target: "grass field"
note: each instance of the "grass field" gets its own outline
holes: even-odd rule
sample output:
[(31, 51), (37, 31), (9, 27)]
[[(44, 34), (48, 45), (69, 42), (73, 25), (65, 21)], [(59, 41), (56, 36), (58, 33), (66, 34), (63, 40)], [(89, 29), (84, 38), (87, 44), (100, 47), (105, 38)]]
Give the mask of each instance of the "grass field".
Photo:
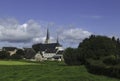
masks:
[(1, 60), (0, 63), (0, 65), (36, 65), (36, 63), (31, 62), (19, 61), (9, 61), (11, 60), (7, 61)]
[(62, 62), (49, 62), (35, 63), (31, 62), (33, 63), (21, 61), (0, 61), (0, 81), (120, 81), (120, 79), (110, 78), (111, 77), (101, 76), (95, 75), (88, 73), (84, 66), (67, 66)]

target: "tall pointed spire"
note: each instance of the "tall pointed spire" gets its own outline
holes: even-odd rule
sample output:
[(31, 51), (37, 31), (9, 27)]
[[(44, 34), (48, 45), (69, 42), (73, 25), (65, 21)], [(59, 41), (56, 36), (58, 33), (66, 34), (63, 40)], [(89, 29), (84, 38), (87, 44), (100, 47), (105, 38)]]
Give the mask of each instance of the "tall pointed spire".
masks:
[(48, 44), (49, 42), (50, 37), (49, 36), (49, 29), (47, 27), (47, 33), (45, 43)]
[(57, 33), (57, 37), (56, 44), (57, 42), (57, 47), (61, 47), (60, 43), (59, 42), (59, 37)]
[(57, 33), (57, 38), (56, 43), (59, 43), (59, 38)]
[(49, 40), (49, 29), (47, 27), (47, 35), (46, 39)]

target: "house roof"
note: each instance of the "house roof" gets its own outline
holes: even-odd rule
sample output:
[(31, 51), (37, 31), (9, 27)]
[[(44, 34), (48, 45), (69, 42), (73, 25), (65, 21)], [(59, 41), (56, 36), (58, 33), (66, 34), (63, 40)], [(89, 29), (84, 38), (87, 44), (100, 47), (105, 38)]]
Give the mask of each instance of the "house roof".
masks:
[(13, 51), (18, 48), (15, 47), (4, 47), (1, 49), (8, 51)]
[(58, 43), (54, 43), (44, 44), (40, 43), (35, 45), (39, 46), (39, 51), (45, 51), (47, 53), (56, 53), (57, 49), (56, 51), (56, 47), (62, 46)]

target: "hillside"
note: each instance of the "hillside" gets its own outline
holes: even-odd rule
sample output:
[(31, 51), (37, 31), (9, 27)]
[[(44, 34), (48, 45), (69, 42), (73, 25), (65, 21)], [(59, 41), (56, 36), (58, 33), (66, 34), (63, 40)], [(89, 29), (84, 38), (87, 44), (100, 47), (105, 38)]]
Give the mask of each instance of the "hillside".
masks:
[(94, 75), (87, 72), (86, 68), (83, 66), (68, 66), (66, 65), (62, 62), (47, 62), (37, 63), (33, 63), (17, 61), (0, 61), (0, 81), (120, 81), (119, 79), (111, 78), (110, 77)]

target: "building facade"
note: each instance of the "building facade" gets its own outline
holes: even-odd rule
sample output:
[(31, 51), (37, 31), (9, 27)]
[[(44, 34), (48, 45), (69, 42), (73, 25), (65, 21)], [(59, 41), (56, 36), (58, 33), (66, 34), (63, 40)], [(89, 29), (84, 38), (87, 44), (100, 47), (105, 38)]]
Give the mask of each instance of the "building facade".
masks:
[[(62, 57), (64, 55), (62, 55), (64, 50), (62, 46), (63, 45), (60, 45), (58, 38), (58, 36), (56, 42), (57, 43), (52, 43), (50, 42), (50, 38), (49, 29), (47, 29), (47, 33), (45, 42), (43, 43), (41, 43), (33, 45), (33, 50), (36, 45), (37, 47), (37, 53), (39, 50), (42, 54), (43, 58), (47, 59), (52, 58), (53, 58), (57, 59)], [(39, 49), (38, 50), (38, 48), (39, 48)]]

